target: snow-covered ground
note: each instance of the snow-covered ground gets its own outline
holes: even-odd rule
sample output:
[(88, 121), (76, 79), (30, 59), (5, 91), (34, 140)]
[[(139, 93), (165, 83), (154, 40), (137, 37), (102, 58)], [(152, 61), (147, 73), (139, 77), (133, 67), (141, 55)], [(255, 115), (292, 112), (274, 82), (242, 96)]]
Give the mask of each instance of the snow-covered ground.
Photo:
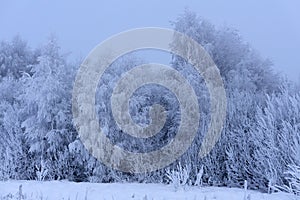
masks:
[[(173, 186), (169, 185), (155, 184), (121, 183), (104, 184), (88, 183), (77, 183), (62, 181), (41, 182), (35, 181), (8, 181), (4, 182), (0, 182), (0, 199), (23, 199), (56, 200), (65, 199), (76, 200), (95, 200), (93, 199), (102, 200), (128, 200), (132, 199), (134, 200), (138, 199), (145, 200), (159, 200), (178, 199), (183, 200), (187, 199), (198, 200), (264, 200), (299, 200), (300, 198), (290, 194), (284, 193), (265, 194), (255, 191), (248, 190), (246, 195), (244, 189), (228, 188), (204, 187), (193, 187), (181, 188), (177, 191), (175, 191)], [(21, 185), (22, 194), (19, 193)]]

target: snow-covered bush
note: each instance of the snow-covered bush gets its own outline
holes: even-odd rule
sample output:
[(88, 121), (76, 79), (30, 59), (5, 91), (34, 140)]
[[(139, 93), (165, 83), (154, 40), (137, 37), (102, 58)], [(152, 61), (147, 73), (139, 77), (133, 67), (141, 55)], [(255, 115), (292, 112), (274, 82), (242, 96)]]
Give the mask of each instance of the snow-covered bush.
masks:
[(290, 190), (296, 194), (300, 196), (300, 166), (292, 165), (291, 166), (290, 164), (289, 169), (286, 173), (287, 175), (286, 179), (289, 181)]
[(183, 187), (189, 184), (190, 167), (186, 166), (182, 166), (180, 162), (175, 169), (166, 169), (166, 176), (176, 191), (182, 187)]

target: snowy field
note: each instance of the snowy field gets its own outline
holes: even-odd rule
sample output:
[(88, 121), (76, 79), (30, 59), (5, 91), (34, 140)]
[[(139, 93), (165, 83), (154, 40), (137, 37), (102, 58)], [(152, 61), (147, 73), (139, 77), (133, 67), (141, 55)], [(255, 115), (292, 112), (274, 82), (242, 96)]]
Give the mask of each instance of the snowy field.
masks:
[(300, 198), (290, 194), (284, 193), (267, 194), (248, 190), (246, 194), (243, 189), (229, 188), (205, 187), (193, 187), (181, 188), (177, 191), (175, 191), (173, 186), (169, 185), (156, 184), (118, 183), (107, 184), (85, 183), (78, 183), (59, 181), (44, 182), (30, 181), (9, 181), (5, 182), (0, 182), (0, 200), (15, 199), (23, 199), (56, 200), (64, 199), (67, 200), (80, 199), (89, 200), (127, 200), (131, 199), (146, 200), (166, 200), (170, 199), (187, 200), (236, 200), (299, 200)]

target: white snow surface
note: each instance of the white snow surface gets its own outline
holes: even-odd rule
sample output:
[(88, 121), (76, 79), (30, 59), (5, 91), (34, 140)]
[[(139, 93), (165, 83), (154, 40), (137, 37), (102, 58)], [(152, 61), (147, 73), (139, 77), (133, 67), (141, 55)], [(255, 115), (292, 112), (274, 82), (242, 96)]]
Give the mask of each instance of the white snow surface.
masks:
[[(78, 183), (63, 181), (51, 181), (47, 182), (31, 181), (6, 181), (4, 182), (0, 182), (0, 200), (13, 199), (21, 199), (58, 200), (62, 199), (69, 200), (82, 200), (80, 199), (89, 200), (131, 200), (129, 199), (138, 200), (169, 200), (167, 199), (176, 200), (237, 200), (300, 200), (300, 196), (295, 196), (291, 194), (281, 192), (270, 194), (261, 193), (257, 191), (248, 190), (233, 188), (211, 187), (195, 187), (197, 186), (181, 188), (176, 191), (172, 185), (154, 184), (124, 183), (111, 183), (107, 184), (103, 183)], [(20, 185), (22, 185), (22, 196), (20, 196), (19, 192)]]

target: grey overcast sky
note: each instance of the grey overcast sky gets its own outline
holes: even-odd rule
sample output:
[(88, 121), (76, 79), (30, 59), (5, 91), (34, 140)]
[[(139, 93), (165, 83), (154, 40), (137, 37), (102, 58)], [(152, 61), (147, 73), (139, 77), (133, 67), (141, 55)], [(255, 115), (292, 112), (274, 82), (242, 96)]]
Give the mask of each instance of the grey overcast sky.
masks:
[(119, 1), (115, 0), (92, 0), (81, 1), (71, 0), (0, 0), (0, 40), (10, 40), (17, 34), (21, 35), (31, 46), (35, 47), (43, 44), (48, 36), (53, 33), (57, 36), (64, 51), (71, 52), (76, 57), (84, 57), (100, 42), (110, 36), (117, 33), (128, 29), (149, 26), (154, 26), (171, 28), (169, 21), (173, 20), (187, 8), (207, 19), (217, 26), (227, 25), (239, 30), (245, 41), (249, 42), (253, 48), (257, 49), (263, 57), (270, 58), (273, 62), (275, 66), (275, 70), (286, 74), (291, 79), (297, 81), (300, 76), (300, 0), (254, 0), (250, 1), (232, 0), (188, 0), (176, 1), (150, 0), (146, 1), (138, 0)]

